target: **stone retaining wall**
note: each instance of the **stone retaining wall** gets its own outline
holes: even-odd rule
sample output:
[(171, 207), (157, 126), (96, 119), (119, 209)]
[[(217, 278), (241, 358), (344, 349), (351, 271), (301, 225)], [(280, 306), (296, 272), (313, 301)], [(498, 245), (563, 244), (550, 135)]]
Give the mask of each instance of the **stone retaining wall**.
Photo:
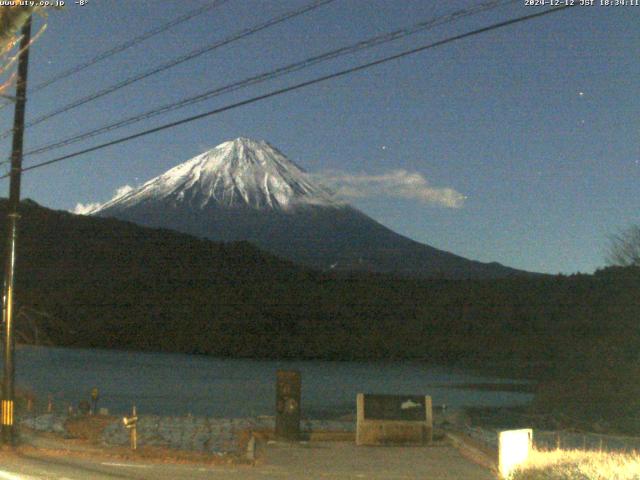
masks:
[[(242, 442), (247, 440), (243, 436), (252, 431), (262, 430), (273, 431), (275, 427), (274, 417), (241, 418), (231, 419), (187, 416), (183, 417), (169, 417), (148, 415), (139, 417), (137, 427), (138, 445), (158, 446), (181, 450), (221, 454), (228, 453), (239, 453), (239, 449), (244, 448)], [(20, 424), (38, 431), (68, 434), (64, 426), (68, 415), (45, 414), (21, 419)], [(355, 432), (355, 425), (351, 422), (312, 420), (302, 420), (301, 425), (302, 431), (322, 431)], [(106, 445), (129, 445), (129, 432), (120, 421), (115, 421), (105, 428), (102, 435), (102, 442)]]

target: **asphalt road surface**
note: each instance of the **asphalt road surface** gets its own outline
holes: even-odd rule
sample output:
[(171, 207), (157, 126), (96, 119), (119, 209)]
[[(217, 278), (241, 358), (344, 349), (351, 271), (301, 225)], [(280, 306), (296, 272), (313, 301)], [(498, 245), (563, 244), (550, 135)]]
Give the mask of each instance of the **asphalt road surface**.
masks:
[(63, 454), (53, 456), (41, 454), (36, 450), (24, 454), (17, 451), (0, 451), (0, 480), (103, 480), (124, 479), (147, 480), (212, 479), (265, 480), (278, 479), (305, 480), (309, 479), (336, 480), (358, 479), (387, 480), (425, 479), (432, 480), (489, 480), (497, 478), (490, 471), (467, 460), (454, 448), (445, 443), (427, 447), (358, 447), (349, 442), (315, 442), (291, 444), (272, 443), (258, 445), (258, 460), (255, 465), (225, 466), (214, 466), (187, 464), (167, 464), (77, 457)]

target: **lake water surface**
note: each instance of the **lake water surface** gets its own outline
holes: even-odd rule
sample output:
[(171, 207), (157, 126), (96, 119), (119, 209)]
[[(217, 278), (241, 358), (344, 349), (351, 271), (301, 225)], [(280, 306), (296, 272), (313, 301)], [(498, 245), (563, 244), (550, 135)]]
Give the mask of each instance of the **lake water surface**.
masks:
[(132, 404), (136, 404), (140, 413), (164, 415), (184, 415), (189, 414), (216, 417), (244, 417), (274, 414), (276, 370), (281, 369), (297, 369), (302, 374), (302, 415), (309, 418), (330, 418), (355, 412), (356, 393), (409, 394), (426, 394), (432, 396), (434, 405), (446, 404), (450, 407), (469, 406), (503, 406), (527, 403), (533, 397), (529, 394), (448, 388), (441, 386), (469, 383), (498, 383), (506, 380), (469, 374), (461, 370), (406, 361), (376, 362), (286, 361), (221, 359), (191, 355), (23, 346), (16, 351), (16, 382), (18, 387), (36, 393), (41, 408), (51, 394), (58, 409), (71, 404), (76, 406), (80, 399), (89, 399), (91, 388), (98, 387), (100, 394), (99, 406), (105, 406), (115, 413), (129, 411)]

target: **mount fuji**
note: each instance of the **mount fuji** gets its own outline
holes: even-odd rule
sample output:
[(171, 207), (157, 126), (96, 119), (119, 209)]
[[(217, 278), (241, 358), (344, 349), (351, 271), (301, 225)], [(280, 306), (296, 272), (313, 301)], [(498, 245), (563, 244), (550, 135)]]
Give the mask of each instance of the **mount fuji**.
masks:
[(414, 277), (472, 278), (495, 278), (528, 273), (493, 263), (476, 262), (411, 240), (390, 230), (358, 210), (335, 199), (330, 191), (312, 181), (303, 170), (267, 142), (239, 138), (224, 143), (181, 164), (96, 208), (89, 214), (104, 217), (113, 217), (146, 226), (171, 229), (217, 241), (248, 241), (268, 251), (292, 261), (323, 270), (362, 271), (390, 273)]

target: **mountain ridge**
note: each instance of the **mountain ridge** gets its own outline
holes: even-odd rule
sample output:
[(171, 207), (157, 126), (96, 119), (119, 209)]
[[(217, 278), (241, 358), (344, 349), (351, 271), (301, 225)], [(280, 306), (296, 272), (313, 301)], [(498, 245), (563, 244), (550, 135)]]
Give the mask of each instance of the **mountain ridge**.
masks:
[(175, 202), (189, 202), (192, 207), (203, 208), (212, 202), (230, 208), (246, 206), (260, 210), (267, 208), (278, 210), (288, 210), (299, 204), (338, 205), (329, 192), (307, 180), (304, 170), (267, 142), (240, 137), (232, 141), (225, 142), (176, 166), (136, 188), (102, 205), (92, 213), (133, 204), (155, 198), (169, 198)]
[(321, 270), (332, 269), (396, 274), (409, 277), (468, 278), (492, 278), (532, 274), (497, 264), (474, 261), (415, 241), (394, 232), (350, 205), (336, 200), (329, 190), (312, 182), (304, 171), (277, 149), (266, 142), (241, 137), (224, 143), (173, 168), (120, 197), (115, 198), (93, 211), (92, 215), (127, 220), (144, 226), (168, 228), (216, 241), (248, 241), (269, 252), (297, 263)]

